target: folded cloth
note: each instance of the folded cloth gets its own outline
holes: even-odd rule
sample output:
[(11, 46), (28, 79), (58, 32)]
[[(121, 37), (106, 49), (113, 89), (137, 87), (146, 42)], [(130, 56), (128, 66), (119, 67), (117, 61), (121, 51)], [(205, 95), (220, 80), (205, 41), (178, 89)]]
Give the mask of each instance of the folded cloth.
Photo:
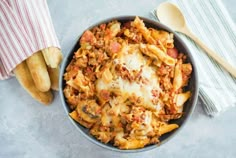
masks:
[(1, 0), (0, 3), (0, 50), (0, 80), (9, 78), (12, 74), (12, 70), (21, 62), (26, 59), (34, 53), (45, 48), (52, 47), (56, 47), (60, 48), (60, 46), (53, 26), (46, 0)]
[[(191, 1), (187, 0), (170, 0), (179, 7), (183, 13), (187, 21), (187, 24), (192, 31), (208, 46), (225, 59), (231, 64), (236, 67), (236, 38), (235, 25), (221, 1), (209, 0), (195, 0)], [(195, 60), (198, 69), (200, 98), (204, 101), (204, 108), (207, 114), (211, 116), (215, 116), (228, 109), (236, 105), (236, 79), (227, 72), (215, 61), (210, 57), (197, 45), (190, 39), (186, 36), (180, 33), (177, 33), (183, 40), (187, 45), (191, 52)]]

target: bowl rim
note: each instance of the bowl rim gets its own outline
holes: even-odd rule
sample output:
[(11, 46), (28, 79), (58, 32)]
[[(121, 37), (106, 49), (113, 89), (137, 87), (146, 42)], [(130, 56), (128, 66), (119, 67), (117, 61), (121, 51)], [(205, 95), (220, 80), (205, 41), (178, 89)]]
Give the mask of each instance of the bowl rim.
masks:
[(192, 65), (194, 71), (193, 72), (195, 77), (194, 80), (194, 89), (192, 93), (193, 95), (194, 93), (191, 109), (190, 107), (189, 111), (184, 120), (177, 130), (173, 131), (172, 134), (158, 144), (156, 144), (144, 147), (145, 148), (135, 149), (123, 150), (113, 146), (112, 147), (105, 144), (98, 140), (94, 140), (97, 138), (92, 138), (79, 127), (77, 122), (72, 119), (69, 115), (68, 105), (67, 104), (63, 93), (64, 83), (63, 75), (68, 64), (68, 58), (74, 53), (73, 51), (77, 45), (78, 42), (85, 30), (90, 30), (90, 29), (103, 23), (107, 23), (113, 20), (134, 20), (134, 18), (138, 15), (124, 15), (122, 16), (118, 16), (110, 17), (100, 21), (93, 24), (87, 28), (80, 34), (79, 34), (77, 39), (76, 39), (74, 44), (72, 45), (72, 49), (66, 54), (62, 62), (60, 71), (59, 80), (59, 93), (62, 104), (63, 107), (67, 116), (74, 126), (79, 130), (81, 134), (85, 137), (91, 142), (99, 146), (112, 151), (127, 153), (134, 153), (152, 150), (165, 143), (166, 143), (174, 137), (186, 124), (189, 120), (196, 106), (198, 98), (199, 92), (199, 87), (198, 74), (195, 60), (194, 59), (191, 52), (185, 43), (179, 36), (179, 35), (167, 26), (159, 22), (145, 17), (139, 16), (138, 17), (146, 23), (146, 22), (156, 26), (169, 32), (173, 33), (175, 38), (180, 42), (185, 51), (184, 53), (187, 54), (188, 58), (189, 58)]

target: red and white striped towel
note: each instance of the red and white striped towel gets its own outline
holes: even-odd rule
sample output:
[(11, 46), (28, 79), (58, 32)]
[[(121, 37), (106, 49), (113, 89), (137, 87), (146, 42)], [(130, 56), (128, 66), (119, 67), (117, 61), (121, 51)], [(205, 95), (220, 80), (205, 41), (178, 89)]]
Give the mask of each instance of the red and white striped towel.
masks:
[(34, 53), (45, 48), (52, 47), (56, 47), (60, 48), (60, 46), (52, 23), (49, 11), (46, 0), (0, 0), (0, 80), (7, 79), (12, 75), (12, 71), (17, 65), (30, 56)]

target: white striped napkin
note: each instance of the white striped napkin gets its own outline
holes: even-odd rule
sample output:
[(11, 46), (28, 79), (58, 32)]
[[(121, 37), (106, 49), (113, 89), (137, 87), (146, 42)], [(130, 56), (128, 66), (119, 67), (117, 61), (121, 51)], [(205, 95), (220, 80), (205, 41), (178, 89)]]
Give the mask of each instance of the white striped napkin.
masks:
[[(185, 0), (170, 0), (174, 3), (180, 8), (183, 13), (192, 32), (196, 35), (206, 44), (212, 49), (216, 51), (219, 55), (226, 59), (232, 65), (236, 66), (236, 38), (235, 25), (224, 6), (220, 0), (191, 0), (193, 1)], [(210, 57), (205, 54), (203, 50), (199, 47), (190, 39), (184, 35), (180, 33), (178, 33), (187, 45), (191, 52), (196, 62), (198, 70), (200, 89), (200, 96), (204, 103), (204, 108), (207, 114), (211, 116), (215, 116), (231, 107), (236, 106), (236, 78), (233, 77), (227, 72), (217, 63)]]
[(34, 53), (45, 48), (51, 47), (51, 46), (60, 48), (60, 47), (51, 19), (49, 11), (46, 0), (0, 0), (0, 80), (9, 78), (13, 69), (20, 63)]

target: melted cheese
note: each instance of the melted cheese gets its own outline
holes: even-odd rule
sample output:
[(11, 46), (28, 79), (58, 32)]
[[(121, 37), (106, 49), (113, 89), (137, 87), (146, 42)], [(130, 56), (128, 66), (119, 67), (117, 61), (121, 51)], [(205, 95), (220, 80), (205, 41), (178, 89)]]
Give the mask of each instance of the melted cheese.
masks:
[(145, 104), (149, 106), (151, 106), (156, 109), (159, 109), (158, 106), (153, 104), (152, 101), (154, 98), (152, 91), (155, 90), (160, 91), (158, 80), (156, 73), (154, 68), (145, 64), (147, 63), (146, 58), (144, 58), (140, 51), (138, 47), (131, 45), (133, 46), (127, 46), (127, 48), (123, 50), (122, 54), (120, 54), (120, 56), (114, 60), (114, 64), (120, 64), (128, 69), (131, 74), (133, 69), (134, 70), (140, 71), (142, 68), (141, 78), (145, 79), (145, 83), (133, 81), (131, 82), (120, 77), (118, 77), (110, 82), (109, 83), (105, 83), (102, 79), (98, 79), (96, 83), (96, 88), (98, 92), (104, 89), (107, 90), (114, 91), (118, 91), (125, 95), (131, 96), (132, 95), (143, 98)]
[(145, 65), (145, 61), (141, 54), (140, 53), (140, 52), (133, 51), (135, 52), (131, 53), (123, 53), (119, 61), (119, 63), (126, 67), (129, 71), (136, 70), (140, 70), (141, 66)]

